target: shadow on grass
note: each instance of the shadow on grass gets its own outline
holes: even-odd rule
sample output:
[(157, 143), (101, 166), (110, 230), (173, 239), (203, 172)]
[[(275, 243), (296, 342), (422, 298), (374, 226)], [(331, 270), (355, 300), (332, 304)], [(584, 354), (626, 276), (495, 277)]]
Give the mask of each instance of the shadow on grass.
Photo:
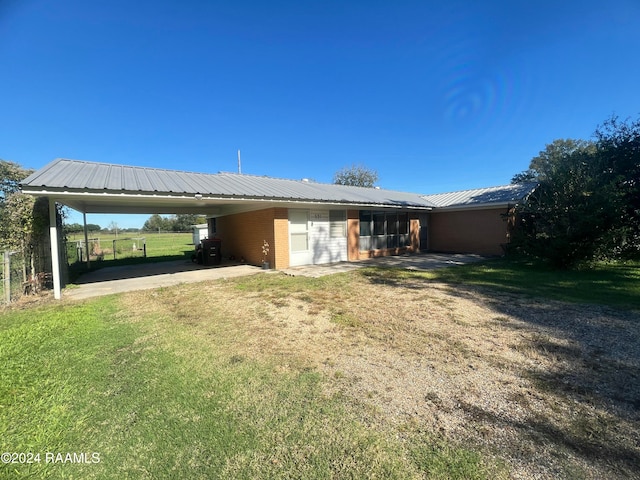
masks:
[[(621, 446), (609, 434), (600, 439), (594, 432), (603, 429), (598, 426), (599, 419), (583, 419), (573, 420), (573, 424), (567, 428), (561, 428), (542, 417), (534, 417), (528, 420), (522, 421), (511, 420), (472, 404), (461, 402), (460, 406), (470, 418), (479, 423), (486, 424), (503, 429), (515, 429), (532, 439), (535, 443), (540, 445), (549, 444), (558, 445), (576, 455), (592, 461), (597, 460), (616, 465), (616, 469), (627, 478), (633, 478), (640, 464), (640, 454), (637, 449), (632, 446)], [(560, 455), (560, 451), (555, 452)]]
[(362, 271), (373, 282), (387, 285), (404, 287), (416, 280), (433, 280), (457, 286), (461, 285), (481, 287), (531, 296), (571, 302), (600, 304), (640, 310), (640, 263), (597, 265), (590, 269), (578, 270), (554, 270), (544, 265), (528, 262), (499, 259), (490, 261), (447, 268), (438, 268), (425, 272), (403, 269), (401, 264), (398, 268), (370, 267)]
[[(500, 322), (500, 328), (520, 330), (522, 341), (512, 347), (533, 360), (520, 373), (552, 402), (560, 402), (572, 415), (559, 425), (557, 418), (546, 417), (531, 410), (534, 420), (508, 425), (521, 430), (524, 435), (536, 435), (543, 441), (592, 461), (594, 457), (627, 473), (640, 471), (640, 450), (637, 443), (640, 421), (640, 297), (640, 264), (601, 266), (589, 271), (553, 271), (537, 265), (513, 264), (499, 261), (424, 272), (396, 269), (370, 268), (359, 272), (372, 283), (406, 289), (428, 289), (436, 282), (448, 285), (449, 294), (484, 304), (496, 313), (496, 318), (509, 318)], [(469, 405), (465, 407), (472, 418), (498, 426), (508, 421)], [(544, 359), (544, 367), (536, 358)]]

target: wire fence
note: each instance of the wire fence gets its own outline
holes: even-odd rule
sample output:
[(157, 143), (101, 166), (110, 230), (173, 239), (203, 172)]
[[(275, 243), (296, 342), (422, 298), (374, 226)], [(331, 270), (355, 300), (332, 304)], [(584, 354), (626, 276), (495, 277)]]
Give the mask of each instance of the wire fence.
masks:
[[(25, 295), (39, 294), (44, 291), (53, 289), (53, 277), (51, 271), (51, 252), (47, 243), (43, 242), (36, 245), (30, 246), (27, 252), (23, 251), (8, 250), (0, 251), (0, 258), (2, 258), (2, 267), (0, 271), (0, 304), (7, 304), (18, 300)], [(64, 252), (60, 252), (62, 261), (66, 261)], [(66, 281), (66, 274), (62, 277)]]
[(34, 281), (29, 279), (27, 272), (27, 265), (25, 264), (24, 257), (21, 252), (16, 252), (9, 250), (4, 250), (2, 257), (2, 278), (0, 282), (2, 290), (2, 299), (3, 303), (8, 303), (19, 298), (27, 292), (31, 291)]
[(88, 258), (91, 261), (101, 261), (105, 259), (118, 259), (134, 257), (146, 257), (146, 237), (135, 237), (103, 238), (97, 237), (84, 240), (66, 240), (64, 242), (68, 265), (86, 262)]
[(88, 238), (86, 243), (84, 239), (80, 240), (64, 240), (63, 242), (67, 260), (69, 265), (79, 262), (87, 262), (87, 256), (94, 260), (104, 257), (104, 252), (102, 247), (100, 237)]
[[(94, 261), (127, 259), (133, 257), (146, 258), (149, 254), (149, 247), (151, 247), (151, 255), (155, 257), (173, 257), (183, 255), (192, 249), (193, 232), (160, 231), (162, 232), (144, 232), (144, 236), (118, 237), (111, 235), (102, 235), (85, 240), (83, 235), (70, 235), (66, 238), (62, 238), (59, 253), (61, 268), (61, 281), (63, 287), (70, 279), (69, 270), (82, 265), (89, 258), (93, 265)], [(37, 245), (29, 247), (30, 255), (17, 251), (0, 251), (3, 266), (0, 270), (0, 305), (18, 300), (25, 295), (34, 294), (53, 288), (50, 247), (48, 242), (41, 242)]]
[(117, 258), (142, 257), (146, 258), (147, 254), (146, 245), (146, 237), (128, 237), (126, 238), (120, 238), (112, 240), (112, 251), (114, 260)]

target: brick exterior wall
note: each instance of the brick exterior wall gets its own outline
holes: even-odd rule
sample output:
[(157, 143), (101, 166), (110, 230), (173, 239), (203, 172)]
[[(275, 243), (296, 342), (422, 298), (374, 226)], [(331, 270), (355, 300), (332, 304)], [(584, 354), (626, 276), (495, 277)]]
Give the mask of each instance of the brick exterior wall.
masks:
[(508, 232), (508, 223), (501, 215), (507, 212), (506, 208), (499, 208), (495, 209), (483, 209), (449, 212), (434, 212), (430, 213), (429, 238), (429, 247), (430, 251), (465, 253), (472, 253), (484, 255), (501, 255), (505, 252), (503, 246), (509, 241)]
[(271, 266), (276, 269), (284, 269), (290, 266), (289, 233), (288, 212), (288, 208), (274, 208), (274, 240), (273, 244), (274, 250), (274, 258)]
[[(232, 255), (239, 259), (244, 258), (248, 264), (261, 265), (263, 260), (262, 247), (264, 239), (269, 243), (269, 253), (266, 259), (272, 268), (281, 269), (289, 268), (290, 262), (288, 208), (269, 208), (261, 210), (225, 216), (216, 219), (217, 229), (216, 236), (222, 240), (222, 255), (226, 258)], [(495, 255), (503, 253), (503, 245), (508, 242), (507, 222), (500, 216), (506, 212), (505, 208), (493, 209), (430, 213), (429, 222), (429, 249), (433, 251)], [(359, 251), (359, 210), (347, 210), (347, 259), (353, 261), (380, 256), (398, 255), (408, 252), (418, 252), (420, 248), (420, 222), (418, 213), (410, 213), (410, 246), (401, 248), (366, 251)]]
[(420, 247), (420, 222), (418, 214), (412, 213), (410, 216), (410, 240), (411, 244), (407, 251), (414, 253), (419, 251)]
[(288, 208), (271, 208), (262, 210), (240, 213), (216, 218), (216, 237), (222, 240), (222, 254), (225, 259), (233, 255), (238, 260), (243, 258), (247, 263), (260, 266), (263, 260), (262, 248), (265, 239), (269, 245), (269, 252), (266, 258), (272, 268), (278, 269), (289, 268)]
[(274, 230), (275, 208), (242, 213), (220, 217), (216, 219), (216, 237), (222, 240), (221, 250), (224, 258), (234, 256), (237, 260), (244, 259), (248, 264), (261, 265), (263, 260), (262, 247), (265, 240), (269, 243), (270, 250), (266, 260), (274, 266)]
[(347, 210), (347, 237), (348, 259), (350, 261), (355, 261), (360, 259), (359, 250), (359, 210)]

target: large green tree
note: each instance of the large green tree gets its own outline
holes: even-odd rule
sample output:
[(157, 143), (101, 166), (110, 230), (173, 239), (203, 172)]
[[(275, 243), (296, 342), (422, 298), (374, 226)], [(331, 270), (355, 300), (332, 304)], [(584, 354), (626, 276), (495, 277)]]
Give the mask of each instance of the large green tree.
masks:
[(33, 171), (23, 168), (18, 164), (10, 161), (0, 160), (0, 247), (9, 249), (22, 251), (30, 242), (30, 238), (33, 228), (33, 217), (32, 213), (35, 203), (34, 198), (20, 193), (18, 184), (27, 177)]
[(165, 217), (158, 214), (153, 214), (145, 223), (143, 227), (143, 231), (178, 231), (182, 232), (191, 230), (191, 226), (197, 224), (206, 223), (206, 217), (195, 214), (181, 214), (173, 215), (169, 217)]
[(201, 224), (206, 223), (206, 217), (200, 215), (194, 214), (178, 214), (171, 218), (172, 222), (172, 230), (185, 232), (186, 231), (191, 231), (193, 225)]
[(514, 183), (525, 181), (538, 181), (538, 188), (519, 208), (518, 224), (513, 236), (512, 248), (523, 253), (545, 259), (559, 267), (569, 267), (584, 261), (607, 258), (619, 258), (637, 255), (640, 250), (640, 206), (638, 202), (640, 183), (638, 176), (640, 161), (640, 125), (638, 121), (630, 123), (611, 118), (596, 130), (595, 141), (569, 140), (556, 140), (530, 162), (529, 169), (513, 177)]
[(44, 247), (49, 216), (48, 211), (49, 205), (46, 198), (37, 198), (23, 194), (19, 190), (19, 183), (27, 177), (32, 171), (24, 168), (13, 162), (0, 160), (0, 250), (7, 249), (18, 253), (23, 258), (23, 280), (27, 280), (28, 275), (33, 276), (44, 269)]
[(615, 228), (610, 232), (611, 242), (616, 253), (628, 257), (640, 257), (640, 117), (634, 121), (621, 121), (616, 117), (612, 117), (596, 130), (595, 137), (603, 180), (600, 193), (609, 197), (615, 209)]
[(34, 171), (25, 169), (16, 163), (0, 159), (0, 202), (5, 202), (9, 195), (19, 192), (19, 183)]
[(378, 180), (378, 175), (376, 171), (361, 165), (351, 165), (353, 166), (343, 168), (334, 174), (334, 184), (365, 187), (373, 188)]
[(149, 218), (143, 225), (143, 231), (149, 231), (154, 232), (171, 230), (171, 223), (169, 219), (158, 214), (152, 214)]

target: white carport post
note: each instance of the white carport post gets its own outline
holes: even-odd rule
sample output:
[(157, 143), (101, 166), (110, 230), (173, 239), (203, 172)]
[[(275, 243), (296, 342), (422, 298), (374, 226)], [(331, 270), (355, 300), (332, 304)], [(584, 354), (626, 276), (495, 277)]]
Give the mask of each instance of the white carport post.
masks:
[(50, 233), (51, 252), (52, 264), (52, 270), (54, 293), (54, 299), (61, 299), (61, 281), (60, 274), (59, 253), (58, 238), (56, 201), (51, 197), (49, 197), (49, 211)]
[(86, 213), (84, 211), (83, 214), (84, 233), (85, 245), (85, 250), (86, 258), (87, 270), (90, 270), (90, 250), (88, 242), (88, 233), (86, 217)]

